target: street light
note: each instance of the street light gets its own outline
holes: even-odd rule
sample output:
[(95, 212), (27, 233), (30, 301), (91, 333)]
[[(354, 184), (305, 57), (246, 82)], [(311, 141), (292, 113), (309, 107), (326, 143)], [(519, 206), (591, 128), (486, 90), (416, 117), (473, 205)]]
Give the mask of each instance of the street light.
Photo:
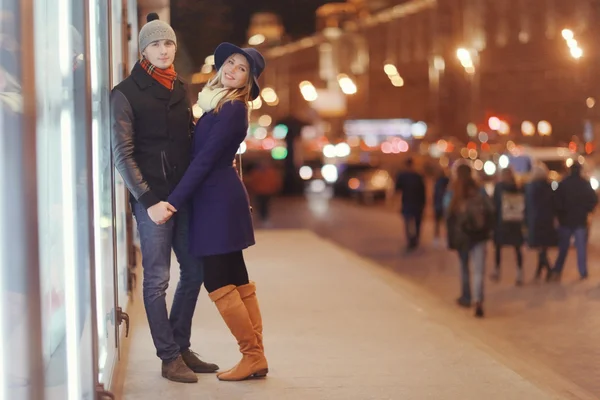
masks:
[(357, 88), (355, 84), (351, 78), (348, 75), (344, 74), (339, 74), (338, 77), (338, 81), (339, 85), (344, 93), (348, 95), (351, 95), (356, 93), (357, 92)]
[(396, 87), (400, 87), (404, 86), (404, 79), (398, 74), (394, 75), (389, 77), (392, 84)]
[(574, 32), (569, 29), (562, 29), (562, 36), (565, 40), (570, 50), (571, 56), (576, 59), (580, 59), (583, 55), (583, 50), (578, 46), (578, 42), (574, 37)]
[(261, 108), (263, 103), (261, 97), (259, 96), (253, 101), (249, 103), (252, 105), (252, 110), (257, 110)]
[(249, 38), (248, 43), (249, 45), (253, 46), (257, 46), (265, 42), (266, 38), (263, 34), (256, 34)]
[(578, 59), (582, 57), (583, 55), (583, 51), (581, 48), (577, 47), (573, 48), (571, 48), (570, 51), (573, 58)]
[(267, 87), (262, 90), (261, 95), (262, 97), (268, 105), (277, 105), (279, 101), (278, 97), (274, 89), (269, 87)]
[(467, 49), (463, 48), (459, 48), (456, 53), (458, 58), (468, 74), (474, 74), (475, 72), (474, 63), (473, 65), (473, 60), (470, 53)]
[(469, 137), (473, 137), (477, 135), (478, 130), (476, 124), (473, 123), (469, 123), (467, 126), (467, 132)]
[(594, 98), (592, 97), (588, 97), (586, 100), (586, 104), (588, 108), (593, 108), (595, 106), (596, 102)]
[(547, 121), (540, 121), (538, 124), (538, 131), (541, 136), (550, 136), (552, 132), (552, 128), (551, 124)]
[(569, 29), (563, 29), (562, 32), (562, 37), (566, 40), (568, 40), (573, 39), (574, 35), (573, 31)]
[(497, 117), (490, 117), (488, 121), (488, 124), (491, 130), (499, 130), (501, 126), (501, 120)]
[(305, 100), (311, 102), (317, 100), (318, 96), (316, 89), (313, 84), (309, 81), (302, 81), (299, 86), (301, 93)]
[(528, 121), (524, 121), (521, 125), (521, 130), (524, 136), (533, 136), (535, 133), (535, 126), (532, 122)]
[(500, 123), (500, 127), (498, 130), (499, 134), (504, 135), (506, 135), (510, 133), (510, 125), (505, 121), (501, 121)]
[(469, 59), (471, 58), (470, 54), (468, 50), (464, 48), (459, 48), (457, 51), (457, 55), (458, 59), (462, 62), (464, 60)]
[(389, 63), (384, 66), (384, 72), (389, 76), (397, 75), (398, 73), (398, 71), (395, 65), (390, 63)]

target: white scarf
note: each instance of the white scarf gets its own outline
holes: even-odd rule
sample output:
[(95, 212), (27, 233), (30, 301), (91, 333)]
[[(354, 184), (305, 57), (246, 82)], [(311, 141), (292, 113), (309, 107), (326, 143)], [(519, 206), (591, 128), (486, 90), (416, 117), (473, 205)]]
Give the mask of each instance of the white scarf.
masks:
[(227, 93), (229, 90), (224, 88), (210, 89), (206, 85), (198, 95), (198, 99), (197, 104), (205, 113), (211, 111), (216, 108), (219, 103)]

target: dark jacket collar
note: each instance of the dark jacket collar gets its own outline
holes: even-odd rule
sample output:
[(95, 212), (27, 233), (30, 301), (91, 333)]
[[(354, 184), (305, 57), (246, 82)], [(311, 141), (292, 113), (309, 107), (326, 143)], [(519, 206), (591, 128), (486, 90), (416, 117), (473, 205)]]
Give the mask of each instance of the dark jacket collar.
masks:
[(182, 80), (179, 77), (175, 82), (174, 88), (172, 92), (170, 91), (149, 75), (143, 67), (137, 62), (132, 70), (131, 76), (141, 90), (149, 90), (154, 97), (165, 99), (170, 99), (170, 104), (175, 104), (185, 98), (185, 86)]

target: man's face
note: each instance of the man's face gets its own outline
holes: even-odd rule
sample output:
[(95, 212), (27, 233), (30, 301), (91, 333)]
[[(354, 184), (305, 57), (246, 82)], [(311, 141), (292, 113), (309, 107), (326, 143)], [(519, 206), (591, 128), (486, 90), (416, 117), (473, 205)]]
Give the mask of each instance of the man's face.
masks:
[(174, 42), (169, 40), (158, 40), (150, 43), (142, 53), (147, 60), (156, 67), (162, 69), (167, 69), (173, 64), (175, 56), (176, 50), (176, 46)]

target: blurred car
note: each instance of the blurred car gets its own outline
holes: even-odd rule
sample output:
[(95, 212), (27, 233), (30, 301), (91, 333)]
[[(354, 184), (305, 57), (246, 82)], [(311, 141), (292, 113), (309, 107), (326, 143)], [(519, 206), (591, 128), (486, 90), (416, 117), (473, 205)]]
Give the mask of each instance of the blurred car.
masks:
[(554, 190), (556, 189), (561, 179), (567, 174), (569, 169), (574, 162), (579, 162), (583, 167), (583, 175), (588, 178), (594, 190), (598, 190), (599, 186), (599, 180), (592, 162), (588, 162), (588, 159), (582, 155), (571, 151), (567, 148), (558, 147), (536, 148), (523, 147), (500, 158), (500, 168), (510, 165), (520, 179), (525, 182), (529, 179), (529, 174), (533, 166), (537, 163), (541, 163), (545, 164), (549, 171), (549, 177), (552, 182)]
[(351, 164), (340, 168), (338, 179), (333, 185), (334, 195), (340, 197), (352, 197), (363, 203), (370, 203), (377, 199), (384, 199), (394, 191), (394, 180), (388, 171), (368, 164)]
[(311, 193), (321, 193), (325, 191), (327, 187), (327, 185), (322, 174), (323, 162), (319, 159), (312, 159), (310, 160), (306, 160), (299, 170), (299, 175), (302, 180), (305, 184), (305, 190)]

